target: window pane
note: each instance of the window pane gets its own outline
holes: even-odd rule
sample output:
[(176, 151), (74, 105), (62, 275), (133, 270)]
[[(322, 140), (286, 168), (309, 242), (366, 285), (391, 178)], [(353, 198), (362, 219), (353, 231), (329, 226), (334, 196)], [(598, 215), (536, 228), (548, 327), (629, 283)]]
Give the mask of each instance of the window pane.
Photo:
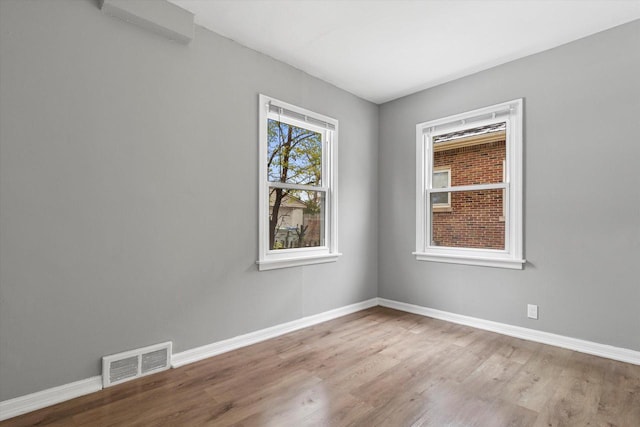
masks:
[(448, 178), (448, 171), (437, 171), (433, 173), (433, 188), (444, 188), (448, 186), (449, 185)]
[(268, 119), (268, 181), (273, 182), (279, 182), (320, 186), (322, 177), (322, 137), (320, 133), (274, 120)]
[(437, 246), (492, 249), (505, 249), (505, 224), (503, 216), (503, 189), (451, 192), (451, 211), (443, 212), (437, 211), (434, 207), (436, 193), (432, 194), (432, 209), (431, 246)]
[(437, 206), (438, 205), (448, 205), (449, 203), (449, 193), (433, 193), (432, 196), (432, 203)]
[(318, 191), (308, 191), (274, 188), (270, 186), (269, 227), (269, 249), (282, 249), (325, 246), (325, 228), (324, 219), (325, 205), (325, 193)]
[[(437, 136), (433, 138), (433, 163), (434, 169), (445, 166), (451, 169), (451, 186), (458, 186), (478, 184), (497, 183), (504, 181), (504, 163), (506, 156), (506, 123), (502, 122), (488, 126)], [(434, 187), (436, 188), (434, 175)]]

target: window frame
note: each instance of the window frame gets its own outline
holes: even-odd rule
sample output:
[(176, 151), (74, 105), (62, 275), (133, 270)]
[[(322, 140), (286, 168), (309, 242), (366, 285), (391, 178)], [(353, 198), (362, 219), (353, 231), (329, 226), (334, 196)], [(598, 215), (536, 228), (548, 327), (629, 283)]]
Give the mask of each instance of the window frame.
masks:
[[(322, 263), (333, 262), (341, 255), (338, 251), (338, 226), (337, 222), (338, 202), (337, 198), (338, 160), (338, 120), (311, 111), (262, 94), (259, 94), (259, 205), (259, 250), (257, 263), (259, 271)], [(324, 246), (278, 249), (269, 249), (269, 220), (270, 212), (269, 189), (272, 187), (291, 188), (325, 193), (324, 222)], [(321, 186), (277, 182), (269, 181), (267, 164), (268, 142), (268, 119), (317, 132), (322, 134), (322, 171)], [(274, 107), (278, 109), (279, 113), (271, 111)]]
[[(523, 102), (521, 98), (510, 101), (422, 123), (416, 124), (416, 249), (413, 253), (417, 260), (516, 269), (522, 269), (526, 261), (523, 257)], [(503, 199), (503, 207), (505, 214), (505, 250), (438, 246), (432, 244), (432, 221), (431, 194), (435, 192), (450, 192), (486, 190), (503, 188), (505, 195)], [(477, 184), (444, 188), (432, 188), (433, 158), (433, 138), (439, 135), (483, 126), (499, 122), (506, 122), (506, 161), (505, 178), (502, 183)], [(433, 213), (437, 213), (437, 207), (434, 203)]]

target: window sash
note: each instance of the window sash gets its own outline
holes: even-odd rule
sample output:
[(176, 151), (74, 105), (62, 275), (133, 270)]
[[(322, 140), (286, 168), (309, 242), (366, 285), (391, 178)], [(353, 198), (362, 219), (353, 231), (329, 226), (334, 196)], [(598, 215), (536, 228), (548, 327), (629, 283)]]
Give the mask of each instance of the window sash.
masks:
[[(460, 249), (468, 250), (471, 252), (494, 251), (498, 253), (509, 253), (510, 245), (509, 194), (510, 194), (508, 182), (484, 184), (478, 184), (459, 186), (453, 186), (437, 188), (429, 188), (432, 183), (430, 178), (428, 186), (425, 190), (425, 212), (427, 216), (426, 220), (425, 235), (425, 248), (430, 250), (444, 248), (440, 246), (432, 245), (433, 235), (433, 221), (432, 216), (434, 208), (445, 205), (434, 203), (432, 207), (431, 198), (431, 194), (449, 192), (449, 206), (451, 206), (451, 193), (456, 192), (462, 192), (501, 189), (507, 194), (503, 198), (503, 213), (505, 224), (505, 246), (504, 250), (480, 248), (455, 248), (455, 250)], [(433, 172), (426, 171), (425, 175), (431, 176)], [(446, 249), (453, 250), (453, 247), (445, 247)]]
[[(309, 130), (321, 134), (322, 138), (321, 145), (322, 143), (321, 168), (321, 186), (312, 186), (315, 188), (328, 188), (328, 186), (324, 185), (325, 179), (329, 178), (329, 170), (328, 166), (329, 160), (329, 153), (331, 149), (331, 141), (333, 141), (333, 131), (325, 128), (286, 116), (281, 116), (275, 113), (269, 112), (266, 118), (267, 122), (270, 119), (292, 126)], [(269, 183), (280, 183), (290, 185), (298, 185), (300, 184), (287, 183), (283, 183), (280, 181), (269, 181), (268, 172), (269, 174), (268, 168), (266, 171), (267, 174), (266, 179)]]
[[(325, 205), (323, 211), (323, 221), (324, 219), (323, 235), (324, 245), (305, 247), (293, 248), (273, 249), (269, 248), (269, 243), (267, 239), (267, 254), (279, 254), (284, 253), (292, 254), (298, 252), (313, 252), (319, 250), (325, 251), (329, 249), (329, 227), (327, 226), (329, 223), (329, 195), (330, 193), (328, 188), (321, 188), (312, 186), (294, 185), (278, 182), (278, 184), (285, 184), (283, 185), (274, 186), (272, 182), (269, 182), (268, 188), (277, 188), (297, 190), (320, 192), (324, 193), (324, 201)], [(270, 191), (267, 191), (267, 204), (270, 200)], [(270, 217), (271, 213), (270, 206), (267, 212), (267, 216)]]
[[(444, 252), (462, 250), (462, 253), (480, 253), (487, 251), (502, 254), (506, 254), (510, 253), (510, 223), (509, 216), (504, 213), (509, 211), (508, 207), (510, 202), (508, 187), (506, 183), (493, 184), (451, 187), (441, 189), (425, 190), (425, 212), (427, 216), (426, 221), (425, 248), (429, 250), (440, 251)], [(440, 193), (445, 191), (456, 192), (463, 192), (483, 190), (491, 190), (494, 189), (502, 189), (506, 195), (503, 195), (503, 212), (505, 225), (504, 238), (504, 249), (475, 248), (467, 247), (457, 247), (432, 245), (433, 235), (433, 217), (434, 209), (438, 209), (438, 204), (431, 204), (431, 193)]]
[[(499, 118), (483, 120), (479, 122), (473, 121), (469, 123), (463, 120), (463, 123), (454, 126), (454, 127), (432, 132), (423, 132), (423, 138), (425, 146), (426, 166), (425, 176), (426, 180), (425, 184), (428, 189), (434, 189), (432, 181), (432, 174), (435, 170), (433, 162), (435, 153), (433, 139), (437, 136), (454, 132), (467, 130), (489, 125), (500, 122), (506, 122), (505, 155), (505, 161), (506, 165), (503, 171), (503, 175), (507, 178), (502, 180), (509, 183), (510, 160), (511, 154), (510, 150), (511, 126), (509, 117), (499, 117)], [(485, 185), (483, 184), (473, 184), (476, 185)]]

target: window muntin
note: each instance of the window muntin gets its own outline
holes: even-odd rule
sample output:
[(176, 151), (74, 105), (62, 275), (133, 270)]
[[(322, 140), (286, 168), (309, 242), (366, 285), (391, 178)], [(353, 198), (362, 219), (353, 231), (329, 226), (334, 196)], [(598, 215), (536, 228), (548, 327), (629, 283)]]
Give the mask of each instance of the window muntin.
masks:
[(338, 122), (333, 119), (260, 94), (260, 217), (259, 258), (257, 263), (262, 270), (333, 261), (340, 255), (337, 250), (337, 132)]
[[(417, 125), (417, 164), (416, 259), (421, 260), (462, 263), (512, 268), (522, 268), (522, 137), (522, 100), (515, 100), (510, 102)], [(449, 185), (443, 188), (443, 176), (438, 172), (449, 168)], [(442, 209), (445, 196), (449, 204), (446, 210)]]

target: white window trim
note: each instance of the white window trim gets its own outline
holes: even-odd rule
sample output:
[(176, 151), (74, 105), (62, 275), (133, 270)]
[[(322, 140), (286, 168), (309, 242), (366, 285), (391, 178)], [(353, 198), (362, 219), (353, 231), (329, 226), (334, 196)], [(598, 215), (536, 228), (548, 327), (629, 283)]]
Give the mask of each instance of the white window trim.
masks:
[[(258, 267), (259, 271), (331, 262), (336, 261), (341, 254), (338, 251), (338, 202), (337, 191), (338, 169), (338, 120), (301, 108), (265, 95), (259, 94), (259, 242)], [(269, 182), (267, 169), (268, 135), (267, 120), (270, 118), (285, 122), (292, 125), (314, 130), (323, 134), (323, 168), (322, 185), (311, 189), (325, 192), (325, 246), (273, 250), (269, 250), (269, 186), (278, 186), (278, 182)], [(294, 113), (302, 117), (280, 116), (270, 111), (270, 107), (275, 106)], [(331, 125), (333, 129), (319, 125), (321, 122)], [(287, 188), (295, 186), (286, 183)], [(308, 117), (312, 122), (305, 121)]]
[[(443, 118), (422, 123), (416, 125), (416, 249), (413, 253), (417, 260), (516, 269), (522, 269), (526, 261), (523, 257), (523, 126), (523, 102), (521, 98), (511, 101)], [(431, 245), (431, 210), (429, 193), (434, 192), (489, 189), (503, 189), (506, 196), (503, 203), (507, 206), (505, 213), (505, 250), (443, 247)], [(498, 121), (507, 121), (506, 144), (507, 169), (503, 183), (451, 187), (442, 189), (431, 188), (431, 175), (433, 170), (432, 145), (433, 136), (483, 126)]]

